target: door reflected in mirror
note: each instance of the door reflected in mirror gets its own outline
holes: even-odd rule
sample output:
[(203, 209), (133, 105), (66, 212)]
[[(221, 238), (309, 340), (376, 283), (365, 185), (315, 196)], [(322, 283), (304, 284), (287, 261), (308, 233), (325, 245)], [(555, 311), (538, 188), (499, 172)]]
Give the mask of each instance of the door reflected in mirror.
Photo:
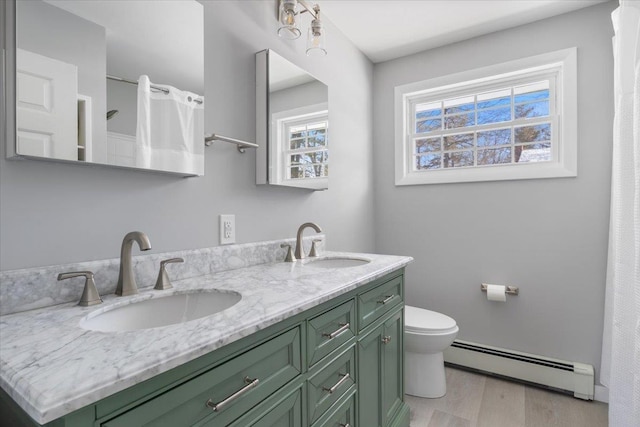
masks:
[(16, 135), (15, 152), (21, 156), (161, 171), (188, 176), (204, 175), (204, 34), (203, 5), (194, 0), (143, 1), (77, 0), (17, 0), (16, 5)]
[(257, 153), (257, 183), (320, 190), (328, 189), (329, 165), (329, 127), (328, 88), (325, 84), (271, 50), (266, 50), (256, 53), (257, 91), (257, 142), (259, 146)]

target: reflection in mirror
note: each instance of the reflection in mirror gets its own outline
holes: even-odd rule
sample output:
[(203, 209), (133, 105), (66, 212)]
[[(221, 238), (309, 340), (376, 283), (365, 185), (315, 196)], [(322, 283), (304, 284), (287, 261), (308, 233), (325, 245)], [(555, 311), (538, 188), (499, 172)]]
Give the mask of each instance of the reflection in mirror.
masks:
[(131, 1), (88, 0), (17, 0), (16, 5), (16, 131), (15, 152), (22, 156), (155, 170), (190, 176), (204, 174), (204, 71), (203, 49), (204, 39), (203, 6), (195, 0)]
[(259, 146), (257, 153), (257, 183), (320, 190), (328, 189), (329, 158), (328, 89), (326, 85), (295, 65), (280, 56), (271, 49), (256, 53), (257, 91), (257, 142)]

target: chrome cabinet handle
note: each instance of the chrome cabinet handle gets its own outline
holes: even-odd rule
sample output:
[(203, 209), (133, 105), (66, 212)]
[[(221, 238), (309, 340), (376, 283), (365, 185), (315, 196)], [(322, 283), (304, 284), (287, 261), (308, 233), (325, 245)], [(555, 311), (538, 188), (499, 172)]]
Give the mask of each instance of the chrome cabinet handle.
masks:
[(224, 407), (238, 398), (243, 394), (255, 387), (259, 384), (259, 378), (251, 379), (248, 377), (244, 377), (244, 381), (247, 385), (223, 400), (219, 403), (215, 403), (210, 399), (206, 402), (206, 406), (210, 408), (215, 412), (223, 411)]
[(340, 324), (340, 328), (331, 333), (322, 333), (322, 337), (327, 337), (328, 339), (332, 339), (339, 335), (350, 327), (350, 323), (343, 323), (345, 324)]
[(339, 424), (339, 427), (351, 427), (349, 423), (345, 423), (347, 424)]
[(391, 336), (383, 336), (382, 340), (383, 344), (387, 344), (391, 342), (392, 338)]
[(334, 393), (342, 384), (350, 378), (350, 373), (345, 373), (347, 374), (338, 374), (341, 378), (335, 385), (330, 388), (323, 387), (323, 390), (329, 393), (330, 394)]
[(379, 304), (386, 304), (395, 298), (395, 295), (389, 295), (391, 296), (386, 296), (384, 300), (380, 300), (376, 302)]

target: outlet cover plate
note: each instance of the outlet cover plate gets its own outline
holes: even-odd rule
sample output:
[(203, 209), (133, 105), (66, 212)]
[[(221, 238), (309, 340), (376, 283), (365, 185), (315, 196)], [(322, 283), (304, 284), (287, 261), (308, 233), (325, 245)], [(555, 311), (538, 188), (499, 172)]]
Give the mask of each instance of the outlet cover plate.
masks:
[(222, 245), (235, 243), (236, 239), (235, 220), (235, 215), (229, 214), (220, 214), (220, 230), (219, 234), (220, 238), (220, 244)]

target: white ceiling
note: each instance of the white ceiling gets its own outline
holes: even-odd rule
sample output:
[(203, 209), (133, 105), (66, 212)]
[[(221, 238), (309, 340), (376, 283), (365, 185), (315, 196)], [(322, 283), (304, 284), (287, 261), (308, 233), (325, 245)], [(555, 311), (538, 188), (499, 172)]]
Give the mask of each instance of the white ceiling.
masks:
[[(315, 0), (320, 5), (322, 14), (375, 63), (397, 58), (429, 49), (531, 22), (608, 1), (609, 0)], [(332, 36), (327, 32), (327, 39)]]

